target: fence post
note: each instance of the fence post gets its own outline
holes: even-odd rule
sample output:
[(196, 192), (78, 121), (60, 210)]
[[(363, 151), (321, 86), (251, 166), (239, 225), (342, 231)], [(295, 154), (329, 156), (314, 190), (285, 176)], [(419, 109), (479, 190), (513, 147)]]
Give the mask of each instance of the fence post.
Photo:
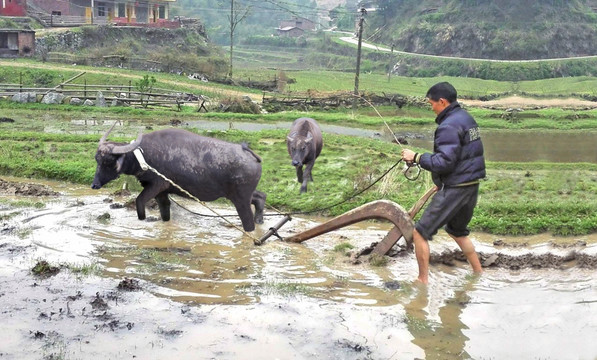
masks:
[(84, 98), (87, 99), (87, 82), (85, 78), (84, 81)]
[(129, 80), (128, 93), (128, 97), (130, 100), (131, 96), (131, 86), (132, 80)]
[(23, 92), (22, 91), (22, 72), (20, 72), (19, 75), (19, 93)]

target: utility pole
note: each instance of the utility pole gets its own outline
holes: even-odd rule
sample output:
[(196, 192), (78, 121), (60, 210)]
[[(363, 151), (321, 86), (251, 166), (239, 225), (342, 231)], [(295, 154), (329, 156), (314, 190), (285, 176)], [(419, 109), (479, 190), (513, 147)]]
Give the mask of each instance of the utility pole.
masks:
[(358, 37), (357, 58), (355, 78), (355, 87), (354, 92), (355, 98), (353, 102), (353, 108), (356, 108), (358, 103), (359, 89), (359, 75), (360, 71), (361, 49), (362, 38), (364, 18), (367, 12), (363, 6), (360, 10), (361, 16), (359, 20), (358, 29)]
[(230, 57), (229, 62), (230, 60), (228, 76), (231, 80), (233, 69), (233, 49), (234, 33), (236, 26), (248, 16), (251, 9), (250, 6), (243, 7), (238, 5), (238, 2), (235, 6), (235, 0), (230, 0), (230, 13), (229, 17), (230, 23), (230, 49), (229, 53)]
[(231, 0), (230, 15), (230, 39), (229, 62), (230, 60), (228, 77), (231, 79), (232, 78), (233, 66), (232, 61), (233, 63), (233, 42), (234, 26), (235, 28), (234, 21), (234, 0)]

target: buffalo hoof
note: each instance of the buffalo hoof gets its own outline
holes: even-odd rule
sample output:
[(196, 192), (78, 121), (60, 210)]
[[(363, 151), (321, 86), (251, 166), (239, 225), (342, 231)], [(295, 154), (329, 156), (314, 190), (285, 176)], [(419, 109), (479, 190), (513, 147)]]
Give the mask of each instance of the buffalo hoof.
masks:
[(263, 212), (256, 212), (255, 216), (254, 217), (254, 222), (257, 224), (263, 224), (264, 222), (263, 216)]

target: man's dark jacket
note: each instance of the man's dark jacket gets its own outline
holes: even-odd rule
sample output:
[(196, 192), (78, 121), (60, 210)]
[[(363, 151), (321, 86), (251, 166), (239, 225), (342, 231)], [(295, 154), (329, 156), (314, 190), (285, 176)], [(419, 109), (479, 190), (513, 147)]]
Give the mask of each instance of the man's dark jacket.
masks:
[(438, 125), (434, 138), (434, 153), (425, 153), (419, 159), (420, 167), (432, 172), (433, 183), (441, 188), (443, 186), (452, 186), (464, 184), (484, 178), (486, 174), (483, 147), (478, 126), (475, 120), (455, 101), (442, 111), (435, 120)]

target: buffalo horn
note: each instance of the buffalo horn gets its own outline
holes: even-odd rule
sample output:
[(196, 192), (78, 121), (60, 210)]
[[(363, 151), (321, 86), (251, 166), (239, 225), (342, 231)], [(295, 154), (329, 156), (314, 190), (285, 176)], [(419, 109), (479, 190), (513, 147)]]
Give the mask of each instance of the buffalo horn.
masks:
[(116, 125), (116, 121), (115, 121), (108, 131), (103, 135), (99, 142), (99, 146), (100, 145), (104, 144), (107, 139), (108, 136), (115, 126)]
[(130, 152), (136, 149), (140, 144), (143, 136), (142, 132), (140, 132), (136, 140), (126, 145), (114, 146), (112, 150), (112, 154), (122, 154)]

